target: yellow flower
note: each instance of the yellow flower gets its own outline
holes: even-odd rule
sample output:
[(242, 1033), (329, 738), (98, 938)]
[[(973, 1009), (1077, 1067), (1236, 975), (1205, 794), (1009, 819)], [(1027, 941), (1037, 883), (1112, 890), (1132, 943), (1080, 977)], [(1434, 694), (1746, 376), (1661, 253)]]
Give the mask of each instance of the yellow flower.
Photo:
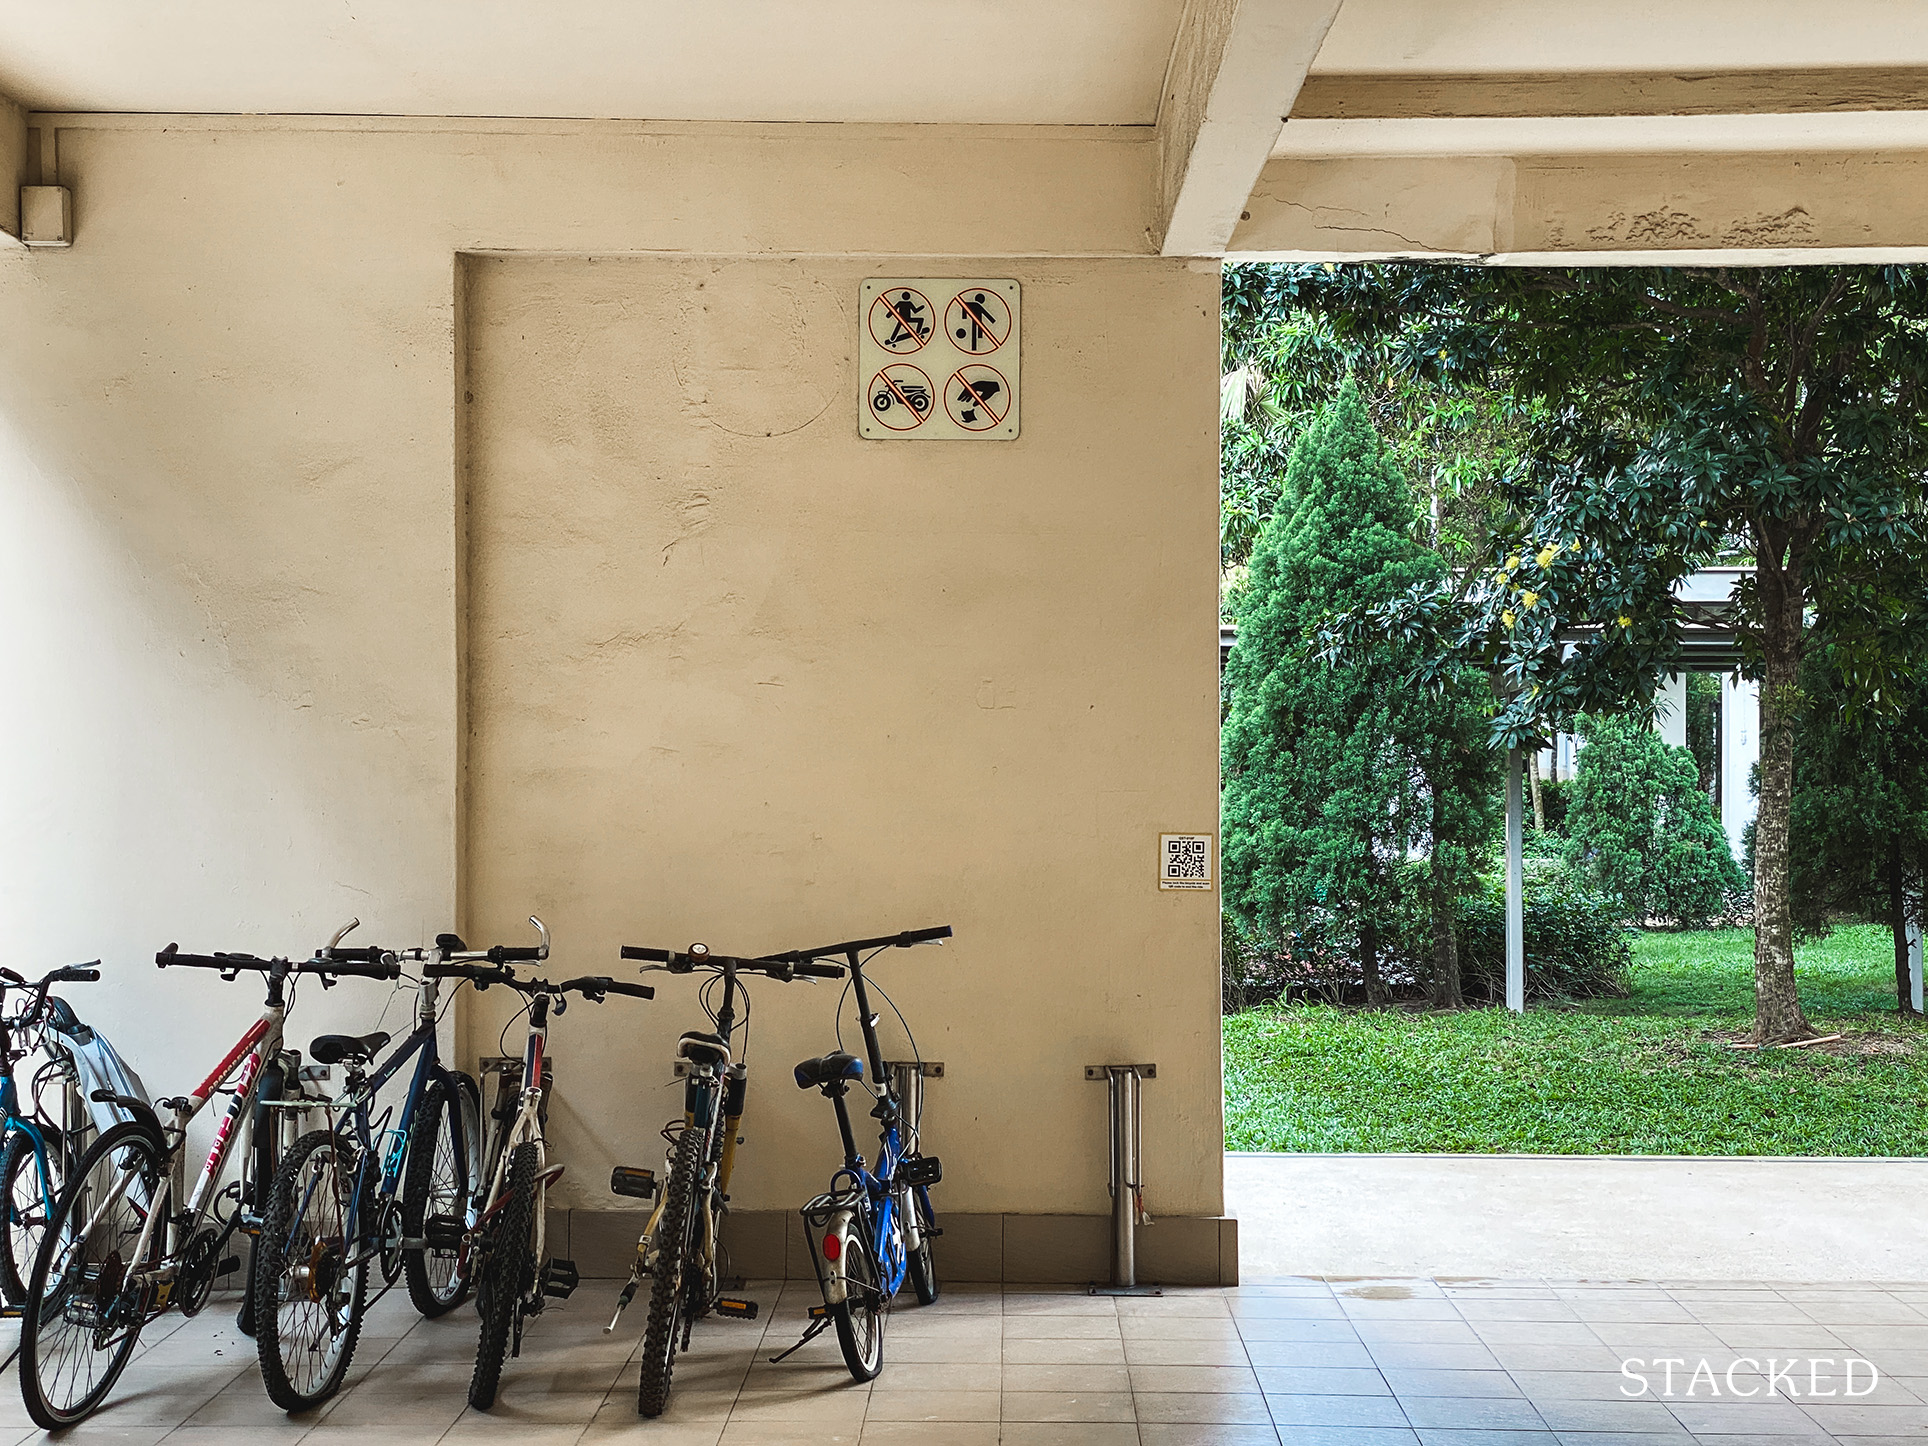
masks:
[(1336, 270), (1335, 264), (1331, 262), (1326, 262), (1323, 269), (1329, 273)]
[(1618, 617), (1617, 622), (1623, 629), (1631, 627), (1632, 619), (1629, 615), (1622, 615)]
[(1502, 612), (1501, 616), (1503, 624), (1509, 630), (1514, 627), (1515, 619), (1515, 615), (1511, 609), (1507, 609)]
[(1710, 524), (1706, 519), (1699, 522), (1699, 527), (1704, 529), (1710, 526)]
[(1543, 569), (1549, 566), (1552, 561), (1557, 557), (1561, 549), (1558, 545), (1552, 545), (1545, 548), (1536, 556), (1536, 564)]
[(1541, 686), (1535, 683), (1530, 690), (1529, 697), (1537, 697), (1541, 691)]
[(1532, 591), (1526, 591), (1521, 595), (1522, 599), (1523, 608), (1529, 610), (1535, 606), (1538, 600), (1539, 594)]
[(1518, 569), (1520, 565), (1520, 556), (1516, 554), (1509, 557), (1505, 565), (1506, 571), (1510, 572)]

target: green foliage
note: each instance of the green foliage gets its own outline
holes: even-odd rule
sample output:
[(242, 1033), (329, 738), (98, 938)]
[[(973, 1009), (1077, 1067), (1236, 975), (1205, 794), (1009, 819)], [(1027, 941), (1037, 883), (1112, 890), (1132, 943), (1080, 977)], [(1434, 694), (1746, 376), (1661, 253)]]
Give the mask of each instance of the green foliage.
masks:
[(1560, 837), (1565, 836), (1570, 809), (1571, 785), (1569, 780), (1541, 779), (1542, 810), (1545, 821), (1545, 833), (1551, 836)]
[(1373, 956), (1399, 902), (1399, 865), (1427, 841), (1434, 816), (1454, 821), (1478, 800), (1435, 809), (1425, 763), (1457, 760), (1459, 770), (1438, 769), (1439, 786), (1456, 795), (1463, 775), (1478, 778), (1486, 758), (1474, 679), (1462, 678), (1437, 698), (1396, 686), (1416, 660), (1394, 647), (1332, 667), (1307, 657), (1307, 649), (1335, 598), (1370, 607), (1437, 582), (1445, 570), (1439, 557), (1414, 539), (1412, 499), (1392, 456), (1375, 431), (1358, 388), (1348, 382), (1301, 433), (1293, 447), (1278, 508), (1259, 534), (1239, 612), (1239, 640), (1227, 665), (1223, 751), (1224, 898), (1228, 912), (1257, 937), (1279, 941), (1307, 932), (1362, 955), (1371, 988), (1377, 990)]
[(1847, 1033), (1844, 1044), (1794, 1050), (1735, 1051), (1727, 1043), (1747, 1031), (1753, 1008), (1750, 930), (1636, 934), (1631, 995), (1513, 1015), (1501, 1010), (1413, 1013), (1343, 1010), (1315, 1004), (1256, 1009), (1224, 1021), (1227, 1146), (1234, 1149), (1313, 1151), (1451, 1151), (1594, 1154), (1918, 1156), (1928, 1154), (1928, 1028), (1896, 1020), (1885, 930), (1852, 925), (1797, 951), (1801, 987), (1821, 1029)]
[[(1558, 880), (1524, 890), (1522, 917), (1528, 1000), (1576, 1000), (1626, 995), (1632, 954), (1630, 936), (1617, 901), (1582, 887), (1563, 886)], [(1505, 901), (1503, 880), (1496, 880), (1461, 906), (1460, 935), (1461, 961), (1469, 999), (1500, 1003), (1505, 997)]]
[(1578, 724), (1585, 746), (1579, 756), (1567, 817), (1568, 855), (1574, 865), (1597, 889), (1617, 902), (1623, 919), (1674, 921), (1693, 929), (1734, 910), (1747, 885), (1733, 858), (1729, 841), (1700, 782), (1689, 750), (1669, 746), (1643, 721), (1620, 717), (1583, 715)]

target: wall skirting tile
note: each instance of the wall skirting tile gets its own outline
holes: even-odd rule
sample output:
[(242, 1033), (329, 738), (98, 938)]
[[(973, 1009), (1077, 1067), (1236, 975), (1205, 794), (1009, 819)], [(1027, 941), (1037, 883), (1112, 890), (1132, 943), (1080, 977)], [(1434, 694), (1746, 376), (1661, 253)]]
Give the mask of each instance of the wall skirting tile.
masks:
[[(1080, 1284), (1108, 1278), (1110, 1216), (1080, 1215), (961, 1214), (941, 1216), (936, 1250), (939, 1278), (970, 1282)], [(1237, 1220), (1231, 1217), (1166, 1217), (1137, 1231), (1138, 1277), (1143, 1284), (1233, 1285), (1238, 1283)], [(747, 1278), (809, 1279), (814, 1272), (796, 1212), (744, 1211), (729, 1215), (723, 1238), (733, 1272)], [(551, 1211), (550, 1231), (558, 1253), (570, 1256), (584, 1278), (626, 1275), (646, 1211)]]

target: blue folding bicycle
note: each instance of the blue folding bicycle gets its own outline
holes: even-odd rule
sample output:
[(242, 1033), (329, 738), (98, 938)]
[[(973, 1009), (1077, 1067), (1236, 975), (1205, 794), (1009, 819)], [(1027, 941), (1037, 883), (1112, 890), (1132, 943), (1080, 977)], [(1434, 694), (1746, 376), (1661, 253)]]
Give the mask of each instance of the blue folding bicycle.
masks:
[[(941, 1180), (941, 1161), (920, 1151), (919, 1119), (907, 1117), (883, 1056), (863, 969), (867, 957), (889, 948), (906, 948), (952, 937), (949, 925), (769, 956), (772, 961), (797, 965), (835, 958), (847, 966), (866, 1053), (862, 1059), (840, 1049), (798, 1064), (793, 1074), (799, 1089), (818, 1088), (834, 1105), (844, 1152), (844, 1164), (833, 1174), (829, 1190), (804, 1206), (802, 1212), (823, 1298), (801, 1340), (774, 1359), (779, 1360), (834, 1325), (847, 1369), (859, 1382), (874, 1379), (882, 1368), (885, 1325), (892, 1300), (908, 1279), (921, 1305), (935, 1302), (940, 1291), (930, 1242), (943, 1232), (936, 1227), (928, 1191)], [(874, 1095), (880, 1138), (875, 1168), (868, 1167), (855, 1139), (845, 1098), (852, 1084)], [(865, 1087), (866, 1061), (873, 1085)]]

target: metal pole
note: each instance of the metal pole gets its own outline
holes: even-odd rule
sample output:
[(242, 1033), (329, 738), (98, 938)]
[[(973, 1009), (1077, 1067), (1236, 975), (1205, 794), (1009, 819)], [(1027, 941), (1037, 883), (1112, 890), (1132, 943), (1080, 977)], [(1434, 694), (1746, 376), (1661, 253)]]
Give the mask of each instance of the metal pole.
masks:
[(1140, 1080), (1135, 1066), (1115, 1066), (1108, 1069), (1109, 1094), (1111, 1103), (1113, 1236), (1111, 1284), (1115, 1287), (1132, 1287), (1136, 1285), (1135, 1235), (1139, 1211), (1139, 1193), (1142, 1186), (1139, 1151)]
[(1506, 1007), (1517, 1014), (1524, 1011), (1522, 756), (1520, 748), (1509, 749), (1507, 760), (1505, 818), (1506, 878), (1506, 950), (1505, 955)]
[(892, 1076), (893, 1090), (899, 1105), (900, 1118), (904, 1125), (903, 1134), (907, 1148), (919, 1125), (923, 1107), (924, 1073), (917, 1061), (898, 1061), (888, 1063)]

